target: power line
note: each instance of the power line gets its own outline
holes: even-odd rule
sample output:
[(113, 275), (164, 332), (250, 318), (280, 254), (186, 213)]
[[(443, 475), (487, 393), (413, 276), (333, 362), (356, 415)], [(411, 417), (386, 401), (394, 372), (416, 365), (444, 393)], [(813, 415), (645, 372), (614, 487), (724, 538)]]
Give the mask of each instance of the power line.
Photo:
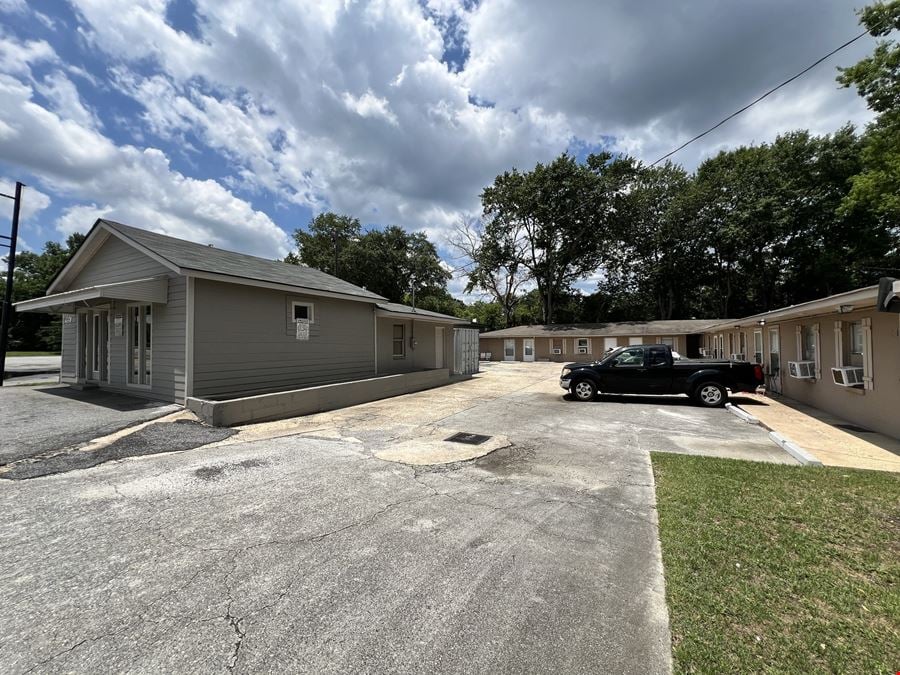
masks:
[[(743, 107), (723, 119), (710, 128), (695, 136), (649, 165), (649, 167), (653, 167), (698, 140), (704, 137), (782, 88), (801, 77), (821, 63), (840, 51), (881, 27), (887, 21), (885, 17), (881, 22), (862, 32), (821, 57), (805, 68), (764, 93)], [(571, 211), (576, 211), (590, 204), (592, 200), (588, 198), (575, 205)], [(473, 263), (470, 262), (451, 271), (451, 274), (461, 271)]]
[(772, 88), (748, 104), (723, 119), (713, 126), (692, 138), (673, 150), (653, 162), (650, 167), (654, 166), (710, 133), (732, 119), (760, 102), (775, 92), (799, 78), (832, 56), (870, 33), (881, 26), (882, 22), (866, 30), (834, 49), (791, 77)]

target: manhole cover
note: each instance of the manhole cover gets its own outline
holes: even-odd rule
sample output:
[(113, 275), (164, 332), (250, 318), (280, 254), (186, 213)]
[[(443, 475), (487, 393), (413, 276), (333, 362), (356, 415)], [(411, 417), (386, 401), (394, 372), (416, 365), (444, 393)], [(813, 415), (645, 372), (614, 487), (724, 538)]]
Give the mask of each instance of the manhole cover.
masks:
[(463, 432), (459, 432), (445, 439), (445, 441), (475, 445), (479, 445), (490, 439), (490, 436)]
[(852, 424), (834, 424), (833, 426), (844, 430), (853, 432), (858, 433), (873, 433), (869, 430)]

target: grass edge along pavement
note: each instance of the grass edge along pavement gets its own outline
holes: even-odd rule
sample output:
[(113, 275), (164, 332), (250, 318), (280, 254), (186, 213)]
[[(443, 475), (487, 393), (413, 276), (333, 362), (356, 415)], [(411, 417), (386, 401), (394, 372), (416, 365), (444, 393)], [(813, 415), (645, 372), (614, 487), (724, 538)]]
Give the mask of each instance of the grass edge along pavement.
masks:
[(833, 467), (813, 468), (664, 453), (652, 453), (675, 672), (839, 672), (894, 673), (900, 670), (900, 474)]

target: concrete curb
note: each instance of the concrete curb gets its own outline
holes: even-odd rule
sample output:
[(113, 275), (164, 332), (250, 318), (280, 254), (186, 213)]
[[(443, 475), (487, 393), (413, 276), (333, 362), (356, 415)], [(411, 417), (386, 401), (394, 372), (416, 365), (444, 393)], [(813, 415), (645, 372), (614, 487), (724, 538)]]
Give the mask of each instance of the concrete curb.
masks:
[(803, 465), (808, 466), (822, 466), (822, 462), (813, 455), (805, 450), (789, 439), (776, 432), (772, 431), (769, 434), (769, 438), (796, 459)]
[(756, 425), (760, 425), (760, 420), (739, 407), (731, 403), (726, 403), (725, 408), (730, 412), (742, 420), (750, 424)]

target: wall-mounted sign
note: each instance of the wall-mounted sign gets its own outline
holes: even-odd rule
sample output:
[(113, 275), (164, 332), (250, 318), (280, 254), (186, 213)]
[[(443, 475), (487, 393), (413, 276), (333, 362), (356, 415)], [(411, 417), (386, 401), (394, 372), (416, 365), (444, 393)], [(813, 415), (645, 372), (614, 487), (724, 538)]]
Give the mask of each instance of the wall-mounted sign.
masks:
[(123, 336), (124, 328), (124, 320), (122, 314), (116, 314), (114, 317), (114, 336), (119, 337)]
[(309, 319), (296, 319), (296, 339), (306, 341), (309, 339)]

